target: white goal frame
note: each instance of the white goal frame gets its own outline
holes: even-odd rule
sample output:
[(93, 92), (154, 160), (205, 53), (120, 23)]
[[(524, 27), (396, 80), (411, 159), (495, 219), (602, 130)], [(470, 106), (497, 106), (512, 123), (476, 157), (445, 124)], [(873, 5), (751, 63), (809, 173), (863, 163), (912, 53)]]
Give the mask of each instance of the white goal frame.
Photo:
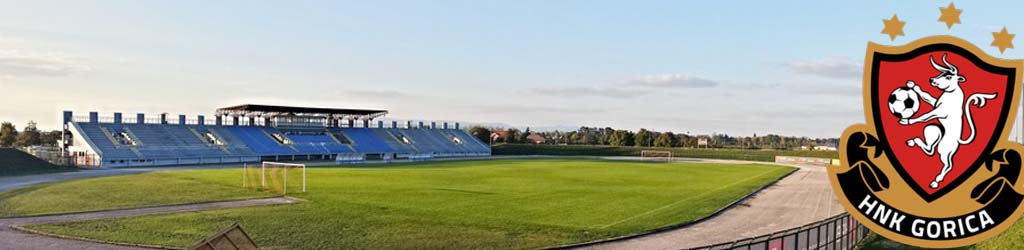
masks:
[[(642, 150), (640, 156), (641, 160), (656, 160), (663, 159), (667, 161), (672, 161), (673, 159), (672, 151), (664, 150)], [(649, 156), (651, 155), (662, 155), (660, 156)]]
[[(268, 164), (282, 166), (286, 167), (283, 176), (283, 194), (287, 194), (287, 172), (288, 174), (287, 167), (301, 167), (302, 171), (302, 192), (306, 192), (306, 186), (307, 181), (306, 176), (306, 164), (286, 163), (265, 161), (261, 162), (260, 173), (260, 178), (261, 188), (265, 189), (267, 188), (266, 179), (266, 169)], [(248, 179), (247, 181), (248, 171), (248, 163), (244, 163), (243, 168), (243, 188), (247, 187)]]

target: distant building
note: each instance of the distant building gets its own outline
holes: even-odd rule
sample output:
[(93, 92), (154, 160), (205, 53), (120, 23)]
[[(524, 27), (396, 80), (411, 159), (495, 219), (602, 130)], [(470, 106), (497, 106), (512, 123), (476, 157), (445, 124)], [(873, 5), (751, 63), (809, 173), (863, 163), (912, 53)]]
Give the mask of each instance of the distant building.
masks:
[(500, 131), (495, 131), (491, 133), (490, 138), (491, 142), (497, 142), (501, 140), (499, 139), (506, 138), (507, 138), (508, 134), (508, 131), (506, 130), (498, 130)]
[(837, 151), (837, 148), (833, 146), (816, 146), (815, 145), (814, 150), (823, 151)]
[(837, 151), (837, 148), (833, 146), (825, 145), (820, 145), (818, 146), (812, 146), (814, 147), (808, 146), (801, 146), (800, 149), (802, 150), (806, 150), (825, 151)]
[(543, 136), (539, 134), (531, 134), (526, 137), (526, 138), (528, 142), (536, 144), (542, 144), (546, 142), (546, 138)]

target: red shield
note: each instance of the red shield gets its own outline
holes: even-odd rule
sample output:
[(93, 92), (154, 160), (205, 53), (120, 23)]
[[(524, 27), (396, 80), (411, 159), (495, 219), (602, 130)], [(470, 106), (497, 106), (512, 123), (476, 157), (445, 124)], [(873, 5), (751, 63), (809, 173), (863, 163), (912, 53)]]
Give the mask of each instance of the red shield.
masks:
[[(1011, 105), (1013, 84), (1016, 80), (1015, 69), (1000, 67), (987, 63), (977, 56), (964, 49), (952, 44), (930, 44), (903, 54), (886, 54), (874, 51), (871, 64), (871, 87), (869, 95), (874, 123), (880, 139), (884, 141), (884, 151), (903, 179), (923, 198), (928, 201), (935, 200), (956, 187), (981, 166), (980, 154), (991, 152), (1000, 136)], [(894, 114), (890, 107), (894, 100), (894, 91), (901, 88), (908, 90), (908, 81), (912, 81), (925, 93), (938, 100), (930, 104), (923, 93), (916, 100), (919, 108), (909, 117), (914, 118), (937, 117), (929, 120), (903, 125), (900, 115)], [(958, 85), (943, 88), (932, 84), (933, 78), (959, 77), (965, 78)], [(986, 99), (983, 106), (971, 104), (968, 99), (974, 94), (995, 94), (994, 98)], [(911, 142), (916, 138), (925, 142), (934, 141), (930, 154), (926, 148)], [(930, 187), (937, 176), (948, 165), (949, 171), (936, 187)], [(936, 67), (952, 68), (947, 63), (958, 70), (954, 76)], [(975, 137), (969, 142), (964, 142), (972, 134), (972, 126)], [(942, 162), (944, 157), (951, 159), (946, 163)], [(909, 106), (914, 100), (899, 107)], [(932, 57), (937, 64), (932, 64)], [(963, 98), (959, 102), (955, 98)]]

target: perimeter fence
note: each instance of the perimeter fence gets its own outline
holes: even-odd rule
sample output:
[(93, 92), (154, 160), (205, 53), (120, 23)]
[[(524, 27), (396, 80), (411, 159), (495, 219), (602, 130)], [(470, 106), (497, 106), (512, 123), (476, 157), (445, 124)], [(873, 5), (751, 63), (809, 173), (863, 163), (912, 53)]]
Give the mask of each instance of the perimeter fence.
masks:
[(803, 226), (766, 235), (742, 239), (730, 242), (693, 248), (689, 250), (808, 250), (812, 249), (843, 250), (855, 249), (859, 243), (869, 235), (871, 231), (846, 213), (844, 213), (824, 220), (808, 224)]

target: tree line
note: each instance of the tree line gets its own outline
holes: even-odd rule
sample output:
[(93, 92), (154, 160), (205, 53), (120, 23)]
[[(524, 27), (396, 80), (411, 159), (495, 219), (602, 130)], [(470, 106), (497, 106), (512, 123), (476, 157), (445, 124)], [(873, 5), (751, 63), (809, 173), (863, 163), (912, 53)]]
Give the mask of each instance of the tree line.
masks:
[(54, 131), (42, 132), (38, 129), (34, 121), (30, 121), (24, 128), (22, 131), (18, 131), (16, 127), (11, 123), (7, 122), (0, 123), (0, 147), (9, 147), (16, 146), (20, 147), (39, 146), (52, 146), (56, 145), (57, 141), (61, 139), (61, 131), (55, 130)]
[[(814, 138), (774, 135), (776, 134), (744, 136), (731, 136), (727, 134), (693, 135), (686, 133), (677, 133), (670, 131), (655, 131), (644, 129), (634, 131), (604, 127), (581, 127), (575, 131), (530, 132), (528, 127), (524, 132), (514, 128), (494, 128), (478, 126), (469, 127), (469, 132), (482, 141), (494, 143), (532, 143), (526, 138), (532, 134), (539, 134), (545, 138), (544, 144), (591, 145), (657, 147), (697, 147), (706, 145), (697, 145), (702, 138), (707, 142), (706, 146), (716, 148), (773, 149), (792, 149), (804, 147), (812, 149), (818, 146), (826, 146), (835, 147), (838, 143), (838, 138)], [(496, 137), (491, 136), (497, 132)]]

